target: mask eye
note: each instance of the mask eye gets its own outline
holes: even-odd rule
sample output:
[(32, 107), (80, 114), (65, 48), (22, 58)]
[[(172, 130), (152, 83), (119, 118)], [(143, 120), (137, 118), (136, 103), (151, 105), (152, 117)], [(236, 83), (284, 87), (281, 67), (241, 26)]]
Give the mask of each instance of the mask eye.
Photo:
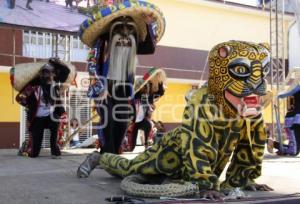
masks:
[(270, 71), (270, 63), (267, 63), (263, 68), (263, 75), (266, 76), (267, 76)]
[(236, 65), (238, 66), (233, 66), (229, 68), (230, 73), (235, 77), (243, 78), (246, 77), (250, 76), (250, 72), (248, 68), (244, 66), (240, 65)]

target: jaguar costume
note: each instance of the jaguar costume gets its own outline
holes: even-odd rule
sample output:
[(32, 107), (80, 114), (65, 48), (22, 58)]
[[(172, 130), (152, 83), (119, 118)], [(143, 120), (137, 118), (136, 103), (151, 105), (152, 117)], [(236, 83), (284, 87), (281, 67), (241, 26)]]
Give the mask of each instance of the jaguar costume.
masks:
[(209, 74), (208, 85), (197, 90), (191, 97), (184, 111), (182, 125), (163, 135), (162, 140), (132, 160), (129, 160), (117, 155), (106, 153), (101, 155), (94, 153), (78, 168), (78, 177), (87, 177), (91, 171), (84, 171), (95, 167), (95, 159), (99, 159), (100, 166), (110, 173), (123, 178), (133, 174), (152, 175), (164, 175), (168, 177), (196, 183), (200, 191), (220, 191), (219, 177), (232, 156), (226, 175), (226, 180), (220, 185), (224, 189), (230, 189), (236, 187), (258, 187), (253, 190), (271, 190), (270, 188), (262, 185), (255, 184), (253, 180), (261, 175), (262, 163), (266, 138), (263, 119), (260, 109), (261, 96), (266, 95), (266, 83), (265, 78), (269, 69), (269, 53), (267, 45), (238, 41), (229, 41), (217, 45), (209, 52)]

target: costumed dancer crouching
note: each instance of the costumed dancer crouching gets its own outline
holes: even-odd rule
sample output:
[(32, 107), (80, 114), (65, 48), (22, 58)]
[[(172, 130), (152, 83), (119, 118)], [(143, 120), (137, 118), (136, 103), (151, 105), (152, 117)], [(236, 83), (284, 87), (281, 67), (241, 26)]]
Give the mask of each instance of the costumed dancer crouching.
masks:
[(90, 86), (88, 92), (88, 97), (93, 98), (95, 102), (97, 112), (100, 116), (100, 120), (98, 130), (101, 152), (106, 152), (118, 154), (129, 122), (132, 118), (134, 113), (133, 102), (133, 97), (134, 93), (133, 88), (137, 62), (137, 54), (153, 54), (157, 43), (163, 35), (165, 22), (161, 13), (158, 8), (148, 2), (133, 0), (126, 0), (122, 3), (101, 8), (90, 18), (83, 22), (80, 28), (80, 37), (83, 42), (92, 48), (88, 58), (88, 69), (90, 77)]
[[(102, 154), (96, 153), (91, 154), (79, 167), (77, 173), (78, 177), (87, 177), (98, 164), (110, 174), (125, 178), (122, 182), (129, 178), (135, 174), (141, 175), (151, 180), (155, 175), (161, 177), (165, 176), (172, 179), (178, 179), (195, 184), (200, 195), (212, 199), (222, 199), (224, 196), (223, 192), (239, 187), (243, 189), (268, 191), (272, 189), (266, 185), (256, 183), (255, 179), (261, 175), (266, 138), (263, 118), (261, 112), (261, 97), (266, 94), (266, 82), (265, 78), (268, 73), (270, 60), (268, 46), (264, 44), (258, 44), (240, 41), (229, 41), (216, 45), (209, 53), (209, 72), (208, 85), (197, 90), (191, 97), (184, 111), (182, 125), (163, 135), (160, 141), (133, 159), (129, 160), (118, 155), (106, 153)], [(159, 188), (158, 192), (153, 193), (154, 187), (146, 187), (150, 185), (137, 184), (133, 180), (134, 184), (121, 188), (127, 193), (137, 196), (153, 196), (158, 197), (168, 189)], [(220, 184), (219, 178), (228, 162), (230, 163), (226, 173), (226, 179)], [(136, 184), (140, 187), (135, 188)]]
[(51, 134), (50, 139), (51, 154), (53, 158), (58, 158), (61, 154), (57, 139), (60, 120), (60, 118), (65, 112), (61, 98), (61, 93), (64, 86), (59, 84), (72, 81), (75, 76), (75, 68), (70, 65), (69, 66), (55, 58), (51, 58), (47, 63), (31, 63), (19, 64), (12, 68), (11, 73), (12, 84), (15, 89), (19, 91), (16, 97), (18, 103), (26, 108), (27, 116), (27, 125), (29, 132), (29, 139), (25, 141), (19, 151), (19, 155), (25, 155), (31, 157), (38, 157), (40, 152), (43, 139), (43, 135), (45, 129), (49, 129)]
[(151, 117), (152, 113), (155, 109), (155, 103), (159, 98), (163, 96), (165, 91), (166, 85), (166, 75), (164, 69), (155, 68), (151, 68), (145, 73), (143, 77), (137, 79), (134, 87), (135, 91), (134, 97), (135, 111), (135, 117), (132, 122), (129, 126), (127, 131), (126, 138), (127, 139), (122, 142), (126, 143), (123, 150), (129, 151), (133, 151), (136, 145), (137, 138), (138, 134), (138, 129), (143, 131), (142, 145), (146, 148), (148, 147), (150, 139), (154, 140), (153, 139), (154, 132), (152, 131), (154, 124), (152, 124)]

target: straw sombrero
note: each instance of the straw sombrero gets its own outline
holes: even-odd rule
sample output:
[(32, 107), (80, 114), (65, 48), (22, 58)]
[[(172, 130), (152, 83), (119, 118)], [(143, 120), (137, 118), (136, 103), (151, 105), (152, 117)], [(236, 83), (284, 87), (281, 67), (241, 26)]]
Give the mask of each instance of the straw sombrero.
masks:
[(147, 29), (146, 24), (142, 18), (142, 14), (148, 15), (153, 14), (153, 18), (155, 19), (157, 38), (157, 42), (161, 39), (164, 33), (165, 29), (165, 20), (163, 15), (159, 8), (149, 2), (137, 0), (124, 0), (124, 2), (117, 5), (112, 5), (105, 7), (99, 8), (98, 12), (95, 13), (90, 17), (83, 22), (80, 26), (79, 34), (81, 41), (90, 47), (93, 47), (94, 43), (98, 37), (107, 32), (111, 23), (116, 19), (123, 16), (126, 17), (130, 17), (136, 22), (140, 40), (145, 40), (147, 33)]
[(134, 88), (134, 92), (136, 93), (142, 89), (148, 82), (152, 82), (154, 89), (153, 91), (155, 92), (159, 89), (154, 87), (158, 87), (158, 83), (161, 83), (161, 81), (164, 85), (166, 82), (166, 74), (164, 70), (159, 68), (151, 68), (147, 73), (146, 72), (142, 78), (138, 78), (135, 83)]
[[(20, 91), (38, 75), (40, 70), (44, 65), (48, 63), (49, 62), (38, 62), (34, 63), (26, 63), (18, 64), (11, 68), (10, 73), (10, 77), (11, 83), (15, 90)], [(65, 67), (69, 69), (69, 71), (68, 76), (64, 76), (60, 77), (60, 76), (58, 77), (62, 79), (60, 82), (67, 83), (71, 83), (75, 78), (76, 74), (76, 70), (74, 66), (70, 63), (60, 61), (59, 63), (61, 63), (66, 66)], [(55, 66), (54, 64), (54, 68), (56, 68)]]

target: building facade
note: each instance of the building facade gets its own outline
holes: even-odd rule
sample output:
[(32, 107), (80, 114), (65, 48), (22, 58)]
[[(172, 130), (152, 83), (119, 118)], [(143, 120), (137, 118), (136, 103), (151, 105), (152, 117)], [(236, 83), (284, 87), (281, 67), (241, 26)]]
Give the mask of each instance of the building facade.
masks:
[[(184, 95), (192, 88), (204, 83), (207, 77), (207, 58), (209, 50), (215, 45), (221, 42), (231, 40), (240, 40), (256, 42), (269, 42), (270, 35), (269, 12), (260, 8), (214, 0), (151, 0), (151, 2), (157, 5), (163, 12), (165, 16), (167, 25), (165, 34), (159, 43), (154, 55), (139, 56), (139, 66), (137, 72), (138, 75), (142, 75), (151, 67), (155, 66), (164, 68), (168, 77), (168, 87), (164, 96), (156, 105), (156, 109), (154, 113), (154, 120), (160, 120), (165, 123), (168, 129), (173, 128), (180, 123), (185, 102)], [(0, 28), (0, 83), (1, 87), (0, 104), (0, 123), (1, 137), (0, 148), (17, 148), (20, 144), (20, 107), (14, 100), (15, 92), (11, 87), (9, 79), (9, 68), (14, 64), (32, 61), (53, 56), (52, 34), (48, 32), (42, 32), (29, 29), (19, 29), (7, 27), (3, 24)], [(69, 35), (68, 40), (60, 42), (57, 50), (68, 50), (66, 57), (74, 63), (78, 70), (85, 77), (85, 56), (86, 48), (80, 43), (76, 35)], [(287, 15), (284, 23), (285, 35), (287, 35), (287, 31), (293, 20), (293, 16)], [(270, 108), (267, 108), (264, 115), (267, 122), (270, 122)], [(58, 34), (63, 38), (67, 35), (62, 32)]]

